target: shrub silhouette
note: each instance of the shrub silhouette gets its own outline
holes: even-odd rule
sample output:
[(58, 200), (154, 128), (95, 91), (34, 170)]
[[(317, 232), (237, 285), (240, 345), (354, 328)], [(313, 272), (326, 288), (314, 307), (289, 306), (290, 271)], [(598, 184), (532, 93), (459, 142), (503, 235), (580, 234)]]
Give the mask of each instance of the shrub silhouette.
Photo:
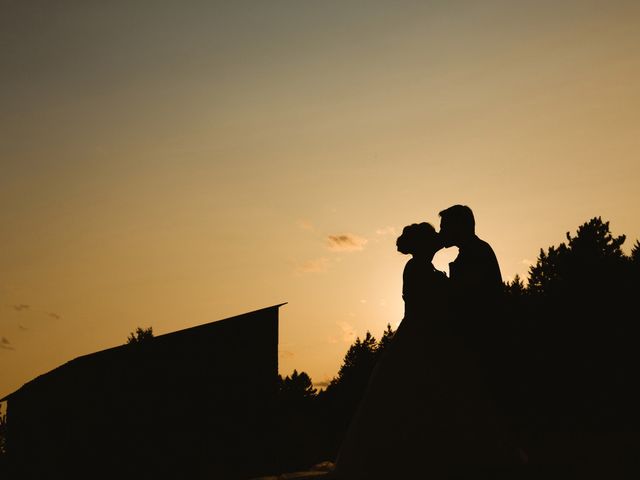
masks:
[(135, 332), (130, 333), (127, 339), (127, 344), (139, 344), (147, 341), (154, 338), (152, 327), (145, 328), (137, 327)]

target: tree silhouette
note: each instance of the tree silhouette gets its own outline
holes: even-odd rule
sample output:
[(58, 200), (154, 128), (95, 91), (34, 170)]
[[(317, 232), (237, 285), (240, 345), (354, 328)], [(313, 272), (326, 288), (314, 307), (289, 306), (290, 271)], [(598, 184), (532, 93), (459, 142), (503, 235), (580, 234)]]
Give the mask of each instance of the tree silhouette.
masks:
[(8, 428), (6, 410), (2, 413), (2, 406), (0, 403), (0, 478), (13, 478), (10, 467), (9, 462), (9, 455), (7, 449), (7, 438)]
[(145, 328), (137, 327), (136, 331), (130, 333), (127, 339), (127, 344), (139, 344), (150, 340), (154, 337), (152, 327)]
[(378, 344), (374, 336), (368, 330), (363, 339), (358, 336), (346, 353), (341, 366), (336, 377), (332, 379), (324, 392), (325, 396), (340, 398), (342, 405), (351, 416), (363, 394), (374, 366), (378, 357)]
[(516, 274), (511, 282), (505, 282), (504, 286), (506, 294), (512, 297), (519, 297), (527, 293), (526, 287), (520, 276)]
[[(6, 447), (7, 425), (7, 420), (6, 413), (0, 411), (0, 459), (6, 455)], [(0, 466), (2, 461), (0, 460)]]
[(349, 348), (344, 358), (343, 363), (339, 369), (337, 381), (347, 381), (352, 378), (361, 379), (368, 376), (367, 374), (372, 369), (376, 359), (377, 341), (368, 330), (363, 340), (357, 337), (355, 342)]
[(541, 248), (536, 264), (530, 268), (528, 283), (528, 288), (532, 293), (543, 294), (547, 294), (551, 293), (556, 285), (564, 277), (566, 268), (565, 261), (567, 250), (566, 244), (562, 243), (558, 248), (551, 246), (546, 253)]
[(292, 375), (283, 377), (278, 374), (278, 394), (274, 412), (276, 428), (274, 441), (279, 444), (279, 455), (277, 461), (282, 471), (301, 469), (324, 459), (326, 439), (318, 434), (322, 427), (320, 420), (320, 413), (315, 402), (317, 391), (313, 386), (311, 379), (306, 372), (294, 370)]
[(379, 341), (376, 347), (376, 352), (377, 358), (384, 352), (386, 348), (391, 342), (395, 333), (390, 324), (388, 323), (386, 328), (383, 332), (382, 336)]
[(395, 332), (388, 323), (379, 342), (368, 330), (363, 338), (357, 337), (347, 350), (337, 376), (330, 381), (326, 389), (319, 392), (316, 399), (320, 424), (318, 430), (325, 439), (324, 444), (324, 458), (334, 458), (341, 443), (350, 421), (365, 392), (369, 379), (377, 361), (391, 341)]
[(312, 398), (317, 394), (317, 390), (313, 386), (311, 379), (306, 372), (301, 372), (299, 373), (294, 369), (293, 373), (289, 376), (283, 377), (279, 374), (279, 391), (282, 397), (288, 400), (297, 401)]
[(638, 402), (635, 380), (640, 363), (633, 354), (638, 333), (637, 314), (638, 275), (632, 272), (638, 261), (640, 243), (636, 242), (628, 258), (622, 250), (626, 235), (614, 236), (610, 230), (610, 224), (597, 216), (578, 227), (576, 235), (566, 234), (567, 242), (541, 251), (536, 263), (530, 269), (526, 287), (518, 278), (505, 285), (506, 307), (510, 318), (511, 340), (514, 346), (512, 358), (522, 374), (513, 376), (514, 389), (521, 393), (518, 406), (519, 424), (531, 430), (564, 429), (598, 431), (638, 426), (638, 413), (632, 402)]
[(609, 229), (609, 222), (603, 222), (601, 217), (595, 217), (588, 222), (580, 226), (574, 238), (569, 232), (565, 233), (569, 244), (562, 243), (557, 247), (550, 246), (546, 253), (541, 249), (536, 264), (530, 268), (528, 286), (531, 292), (539, 294), (566, 294), (568, 289), (575, 290), (576, 287), (584, 287), (588, 285), (598, 286), (610, 281), (610, 274), (621, 273), (619, 269), (626, 259), (621, 247), (625, 240), (625, 234), (614, 238)]
[(613, 237), (610, 231), (609, 222), (603, 222), (601, 217), (595, 217), (588, 222), (580, 226), (577, 231), (577, 235), (573, 238), (568, 231), (566, 235), (569, 242), (569, 248), (587, 263), (594, 259), (608, 258), (621, 259), (625, 256), (621, 249), (622, 244), (625, 242), (626, 236)]

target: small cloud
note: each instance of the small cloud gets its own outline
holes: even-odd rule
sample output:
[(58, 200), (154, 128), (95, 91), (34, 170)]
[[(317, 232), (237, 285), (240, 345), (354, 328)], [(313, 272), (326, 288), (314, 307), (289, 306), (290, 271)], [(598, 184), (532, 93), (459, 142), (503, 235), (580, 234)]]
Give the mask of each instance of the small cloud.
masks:
[(294, 357), (295, 354), (292, 352), (288, 350), (280, 350), (278, 353), (281, 358), (290, 358)]
[(325, 378), (327, 379), (317, 382), (313, 382), (313, 386), (317, 388), (326, 388), (330, 383), (332, 379), (330, 378)]
[(341, 340), (346, 343), (350, 343), (354, 341), (356, 337), (356, 333), (355, 329), (352, 325), (347, 322), (339, 321), (335, 323), (338, 325), (341, 330)]
[(314, 225), (310, 221), (306, 220), (299, 220), (297, 223), (298, 227), (304, 230), (310, 231), (314, 231), (315, 229)]
[(365, 299), (361, 299), (360, 302), (362, 304), (366, 304), (367, 302), (367, 300)]
[(305, 262), (297, 268), (297, 273), (324, 273), (328, 271), (329, 265), (329, 259), (322, 257), (323, 258), (312, 259)]
[(29, 328), (20, 324), (19, 323), (18, 328), (22, 331), (28, 331), (29, 329)]
[(395, 236), (397, 233), (396, 228), (392, 226), (388, 226), (380, 228), (376, 229), (376, 234), (380, 236), (391, 235)]
[(24, 304), (18, 304), (12, 306), (14, 310), (18, 311), (18, 312), (22, 311), (27, 310), (30, 308), (30, 305)]
[(328, 248), (333, 251), (358, 251), (363, 249), (368, 240), (354, 234), (346, 233), (348, 234), (330, 235), (327, 238)]
[(58, 320), (62, 317), (56, 313), (50, 312), (49, 311), (48, 316), (57, 320)]
[(0, 340), (0, 348), (8, 350), (14, 350), (14, 347), (12, 346), (10, 341), (5, 337), (1, 337)]
[(535, 262), (529, 259), (525, 259), (521, 260), (521, 263), (527, 266), (530, 266), (535, 264)]

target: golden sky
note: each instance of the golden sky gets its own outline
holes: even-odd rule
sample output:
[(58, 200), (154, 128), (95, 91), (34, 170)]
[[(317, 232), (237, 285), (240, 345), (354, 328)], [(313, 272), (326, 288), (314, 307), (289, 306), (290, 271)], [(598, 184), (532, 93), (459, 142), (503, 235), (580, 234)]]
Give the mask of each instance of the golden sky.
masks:
[[(626, 252), (640, 235), (640, 161), (640, 1), (604, 1), (327, 1), (121, 2), (0, 0), (0, 396), (73, 357), (123, 343), (136, 326), (151, 326), (158, 335), (286, 301), (280, 315), (280, 373), (306, 370), (318, 384), (334, 376), (351, 341), (369, 330), (378, 337), (388, 322), (397, 327), (402, 315), (401, 274), (406, 258), (395, 251), (395, 238), (405, 224), (421, 221), (438, 222), (437, 212), (455, 203), (468, 204), (475, 211), (479, 236), (494, 245), (505, 279), (525, 273), (541, 248), (564, 241), (564, 234), (596, 215), (610, 221), (614, 234), (628, 234)], [(436, 265), (443, 270), (456, 253), (450, 250), (437, 256)]]

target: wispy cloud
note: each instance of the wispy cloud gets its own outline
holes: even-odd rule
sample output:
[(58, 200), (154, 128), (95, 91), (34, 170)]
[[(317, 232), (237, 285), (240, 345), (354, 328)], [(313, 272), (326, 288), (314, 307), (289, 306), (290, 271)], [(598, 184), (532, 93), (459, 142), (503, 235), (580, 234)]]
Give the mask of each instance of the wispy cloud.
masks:
[(3, 337), (0, 338), (0, 348), (8, 350), (13, 350), (15, 349), (7, 338), (3, 336)]
[(347, 234), (329, 235), (327, 238), (327, 245), (330, 250), (335, 251), (357, 251), (362, 250), (368, 241), (367, 239), (351, 233), (345, 233)]
[(19, 323), (18, 328), (22, 331), (28, 331), (29, 329), (29, 328), (20, 324)]
[(315, 225), (314, 227), (313, 223), (308, 220), (304, 219), (297, 221), (297, 223), (298, 227), (304, 230), (313, 231), (315, 230)]
[(313, 259), (306, 261), (297, 267), (296, 272), (299, 273), (323, 273), (327, 272), (330, 263), (328, 258), (321, 258)]
[(356, 333), (355, 329), (352, 325), (347, 322), (339, 321), (335, 323), (339, 328), (341, 332), (338, 337), (332, 336), (328, 338), (329, 343), (337, 343), (341, 341), (345, 343), (352, 343), (356, 337)]
[(380, 236), (391, 235), (397, 235), (397, 231), (395, 227), (391, 226), (387, 226), (385, 227), (379, 228), (376, 230), (376, 234)]
[(17, 312), (24, 312), (28, 311), (37, 314), (45, 315), (53, 319), (59, 320), (63, 317), (59, 313), (38, 309), (40, 308), (35, 308), (29, 304), (21, 303), (19, 304), (15, 304), (11, 305), (11, 304), (6, 305), (6, 307), (11, 309)]
[(532, 260), (528, 259), (522, 259), (521, 262), (521, 264), (528, 266), (531, 266), (535, 264), (536, 262)]
[(294, 357), (295, 355), (292, 351), (288, 350), (280, 350), (278, 353), (279, 357), (288, 359)]

